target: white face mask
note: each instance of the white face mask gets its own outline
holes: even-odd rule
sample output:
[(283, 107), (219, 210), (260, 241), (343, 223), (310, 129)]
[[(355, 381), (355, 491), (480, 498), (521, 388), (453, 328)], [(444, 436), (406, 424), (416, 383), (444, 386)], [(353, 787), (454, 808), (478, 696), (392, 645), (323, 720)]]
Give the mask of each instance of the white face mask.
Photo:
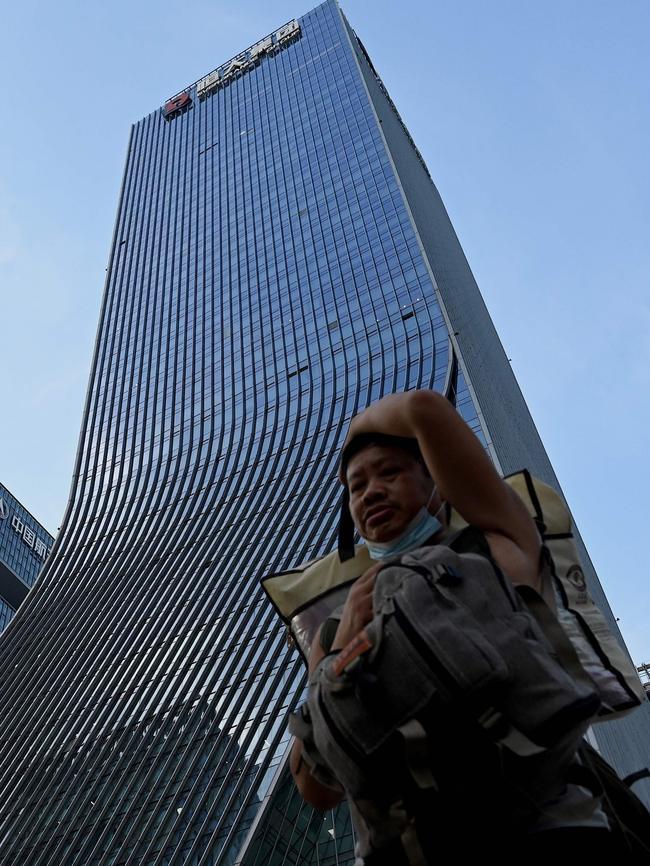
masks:
[(443, 502), (434, 516), (428, 511), (428, 507), (436, 492), (435, 484), (433, 490), (426, 505), (420, 508), (403, 532), (396, 537), (386, 542), (371, 541), (362, 538), (368, 549), (368, 553), (373, 560), (383, 560), (403, 554), (420, 546), (444, 526), (438, 517), (444, 506)]

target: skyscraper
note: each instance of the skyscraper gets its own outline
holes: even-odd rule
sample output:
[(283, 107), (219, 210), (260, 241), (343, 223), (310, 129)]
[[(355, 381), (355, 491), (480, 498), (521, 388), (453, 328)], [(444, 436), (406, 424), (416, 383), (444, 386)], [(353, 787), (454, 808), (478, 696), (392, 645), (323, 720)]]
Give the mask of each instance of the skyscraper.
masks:
[[(525, 466), (554, 484), (556, 480), (435, 187), (371, 62), (333, 0), (285, 25), (171, 98), (132, 127), (69, 506), (47, 572), (0, 642), (2, 664), (17, 675), (1, 684), (0, 864), (203, 864), (310, 862), (312, 851), (345, 862), (352, 835), (343, 809), (323, 819), (297, 801), (284, 773), (287, 715), (302, 684), (302, 670), (259, 587), (259, 577), (332, 548), (337, 520), (336, 456), (350, 416), (372, 400), (395, 390), (428, 386), (448, 393), (504, 473)], [(598, 731), (600, 746), (626, 770), (639, 769), (648, 717), (640, 712), (619, 724), (626, 736)], [(592, 592), (603, 600), (594, 574)]]

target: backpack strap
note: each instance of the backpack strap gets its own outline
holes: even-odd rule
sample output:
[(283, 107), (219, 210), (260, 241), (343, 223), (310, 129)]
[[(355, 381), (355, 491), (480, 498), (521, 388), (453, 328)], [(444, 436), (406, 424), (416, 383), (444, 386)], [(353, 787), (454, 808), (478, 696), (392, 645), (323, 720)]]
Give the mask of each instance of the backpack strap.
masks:
[(584, 765), (592, 771), (603, 789), (603, 808), (608, 817), (613, 832), (622, 846), (626, 847), (629, 853), (637, 856), (634, 862), (647, 862), (650, 855), (650, 813), (643, 803), (628, 786), (627, 778), (622, 780), (604, 758), (587, 741), (583, 741), (578, 753)]
[(539, 754), (546, 751), (546, 746), (541, 746), (535, 743), (522, 732), (508, 721), (502, 712), (490, 707), (478, 717), (478, 722), (496, 745), (505, 747), (514, 754), (524, 758)]
[(525, 585), (516, 585), (515, 590), (536, 620), (558, 656), (560, 662), (568, 674), (577, 682), (593, 688), (593, 682), (585, 671), (569, 638), (556, 617), (539, 593), (532, 587)]
[(354, 525), (351, 514), (349, 504), (350, 499), (349, 494), (349, 490), (346, 483), (344, 486), (341, 498), (339, 530), (338, 537), (338, 550), (339, 558), (341, 563), (353, 558), (355, 554), (354, 537)]
[(431, 770), (429, 748), (429, 735), (421, 723), (414, 716), (396, 729), (402, 737), (404, 742), (407, 767), (418, 788), (438, 790), (438, 786)]
[(342, 616), (342, 606), (334, 610), (321, 626), (319, 637), (319, 643), (325, 654), (329, 654)]
[(642, 779), (650, 777), (650, 769), (646, 767), (639, 770), (629, 774), (624, 777), (622, 781), (629, 787)]
[(468, 525), (444, 538), (441, 543), (448, 547), (458, 554), (469, 553), (476, 553), (486, 557), (491, 563), (495, 564), (489, 545), (483, 531), (472, 525)]

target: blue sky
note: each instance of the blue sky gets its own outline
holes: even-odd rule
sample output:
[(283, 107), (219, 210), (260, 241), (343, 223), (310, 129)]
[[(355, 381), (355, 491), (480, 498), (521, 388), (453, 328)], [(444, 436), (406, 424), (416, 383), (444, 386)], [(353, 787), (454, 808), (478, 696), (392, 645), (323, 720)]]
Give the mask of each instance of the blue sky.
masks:
[[(342, 7), (362, 39), (424, 157), (442, 195), (635, 661), (650, 661), (647, 523), (648, 515), (650, 402), (649, 181), (650, 125), (648, 106), (650, 6), (642, 1), (557, 0), (535, 5), (512, 0), (439, 2), (347, 0)], [(294, 2), (169, 2), (25, 2), (3, 5), (3, 50), (0, 60), (3, 100), (0, 142), (0, 391), (0, 479), (53, 533), (60, 525), (67, 500), (130, 124), (196, 79), (311, 5)]]

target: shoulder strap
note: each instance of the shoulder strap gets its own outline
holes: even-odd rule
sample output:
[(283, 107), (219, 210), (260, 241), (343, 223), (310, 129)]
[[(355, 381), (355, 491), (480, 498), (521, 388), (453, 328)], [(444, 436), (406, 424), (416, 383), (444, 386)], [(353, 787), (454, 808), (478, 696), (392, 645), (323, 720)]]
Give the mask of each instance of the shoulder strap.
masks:
[[(603, 806), (612, 826), (612, 830), (629, 852), (646, 859), (650, 853), (650, 815), (647, 808), (628, 786), (625, 780), (621, 780), (615, 771), (605, 760), (587, 741), (583, 741), (578, 753), (582, 761), (596, 776), (603, 789)], [(633, 862), (643, 862), (641, 858)]]
[(341, 618), (341, 612), (340, 608), (333, 612), (325, 621), (321, 627), (319, 639), (320, 645), (326, 654), (330, 652)]
[(541, 628), (544, 634), (553, 647), (562, 665), (575, 681), (593, 687), (593, 682), (585, 671), (569, 638), (556, 617), (539, 593), (531, 587), (526, 585), (516, 585), (515, 590), (522, 600)]
[[(532, 587), (525, 585), (516, 585), (515, 590), (537, 622), (556, 653), (562, 665), (575, 681), (593, 688), (593, 682), (585, 671), (571, 642), (556, 616), (542, 596)], [(482, 554), (493, 562), (489, 545), (482, 531), (472, 526), (467, 526), (445, 541), (446, 545), (459, 553), (473, 552)], [(549, 554), (546, 549), (542, 547), (540, 563), (543, 569)], [(534, 502), (541, 522), (543, 523), (540, 503), (535, 495)], [(531, 500), (535, 494), (529, 474), (525, 473), (526, 482), (530, 482)]]
[(460, 554), (467, 553), (477, 553), (485, 556), (492, 562), (492, 557), (488, 542), (482, 530), (470, 525), (468, 525), (444, 539), (441, 543)]

